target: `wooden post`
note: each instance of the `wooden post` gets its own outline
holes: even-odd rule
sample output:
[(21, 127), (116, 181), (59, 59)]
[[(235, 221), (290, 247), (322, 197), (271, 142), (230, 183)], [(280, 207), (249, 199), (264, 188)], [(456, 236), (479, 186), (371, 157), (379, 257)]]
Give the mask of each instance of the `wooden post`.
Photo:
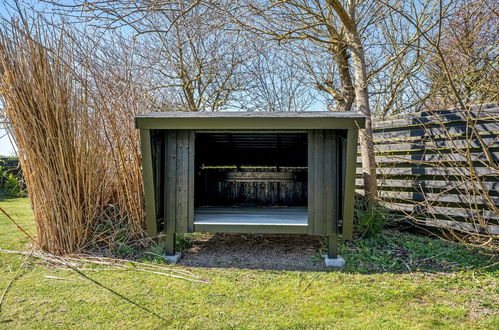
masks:
[(169, 130), (164, 134), (166, 135), (165, 152), (165, 172), (164, 176), (165, 180), (164, 185), (164, 209), (165, 229), (163, 243), (166, 255), (175, 255), (175, 242), (176, 220), (177, 202), (176, 204), (177, 168), (177, 132), (174, 130)]
[(147, 233), (149, 237), (157, 237), (157, 222), (155, 200), (155, 191), (153, 173), (153, 167), (151, 143), (150, 130), (148, 129), (140, 129), (141, 144), (142, 168), (144, 191), (145, 205), (146, 227)]
[(338, 245), (337, 234), (332, 234), (328, 236), (328, 255), (327, 255), (329, 259), (337, 259), (338, 251)]
[(357, 128), (348, 128), (347, 139), (346, 152), (345, 177), (344, 203), (343, 216), (343, 239), (348, 240), (352, 240), (353, 230), (354, 202), (355, 186), (356, 163), (357, 153), (357, 146), (358, 132)]
[(163, 237), (162, 241), (164, 248), (164, 252), (166, 256), (174, 256), (175, 254), (175, 232), (167, 232)]

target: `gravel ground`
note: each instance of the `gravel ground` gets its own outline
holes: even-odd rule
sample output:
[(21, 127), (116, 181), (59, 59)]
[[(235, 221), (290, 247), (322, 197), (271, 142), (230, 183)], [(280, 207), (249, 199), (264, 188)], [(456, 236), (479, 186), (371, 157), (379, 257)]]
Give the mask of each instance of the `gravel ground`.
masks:
[(193, 267), (226, 268), (266, 269), (275, 270), (298, 270), (303, 271), (318, 270), (326, 270), (323, 260), (319, 258), (319, 250), (322, 246), (320, 238), (315, 236), (299, 235), (240, 234), (229, 234), (217, 233), (215, 234), (203, 234), (195, 237), (191, 248), (183, 252), (183, 256), (179, 263), (181, 265)]

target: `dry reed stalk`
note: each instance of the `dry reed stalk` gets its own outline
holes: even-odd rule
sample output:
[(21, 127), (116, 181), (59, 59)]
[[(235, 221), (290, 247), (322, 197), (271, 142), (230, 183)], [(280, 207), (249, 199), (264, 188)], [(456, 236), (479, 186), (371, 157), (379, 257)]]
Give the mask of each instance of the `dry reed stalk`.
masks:
[[(9, 250), (0, 248), (0, 253), (23, 255), (27, 259), (31, 258), (41, 260), (49, 264), (54, 266), (67, 268), (71, 270), (75, 269), (81, 272), (87, 271), (91, 272), (112, 271), (132, 271), (136, 272), (147, 273), (189, 281), (204, 284), (211, 284), (210, 280), (197, 275), (186, 270), (178, 269), (157, 265), (118, 259), (108, 258), (102, 258), (86, 255), (80, 255), (61, 257), (48, 253), (40, 251), (21, 251)], [(100, 268), (91, 268), (96, 266)]]
[(89, 240), (96, 222), (109, 200), (109, 194), (106, 177), (108, 173), (105, 161), (106, 153), (95, 114), (87, 106), (88, 100), (86, 86), (79, 83), (71, 66), (73, 62), (70, 55), (75, 51), (68, 40), (61, 35), (54, 44), (53, 40), (50, 48), (43, 47), (41, 42), (50, 43), (53, 38), (47, 31), (37, 27), (30, 29), (13, 25), (10, 30), (5, 29), (0, 32), (0, 68), (1, 80), (0, 92), (4, 106), (4, 115), (8, 118), (11, 130), (19, 150), (19, 157), (27, 185), (30, 202), (33, 209), (37, 232), (36, 242), (42, 249), (58, 255), (66, 254), (80, 250)]

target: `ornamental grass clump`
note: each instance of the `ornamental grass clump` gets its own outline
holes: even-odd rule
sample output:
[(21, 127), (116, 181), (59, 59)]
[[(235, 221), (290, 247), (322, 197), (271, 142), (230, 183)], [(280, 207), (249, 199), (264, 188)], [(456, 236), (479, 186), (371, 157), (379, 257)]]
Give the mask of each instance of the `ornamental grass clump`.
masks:
[[(137, 135), (133, 127), (133, 111), (127, 112), (131, 106), (136, 109), (130, 94), (133, 88), (127, 88), (127, 93), (119, 93), (115, 96), (102, 92), (112, 90), (112, 81), (100, 90), (96, 84), (105, 80), (94, 74), (98, 71), (82, 65), (82, 50), (74, 39), (62, 33), (55, 35), (53, 31), (38, 27), (30, 28), (10, 24), (4, 26), (0, 33), (0, 93), (3, 105), (3, 112), (18, 148), (20, 162), (24, 175), (37, 229), (36, 244), (45, 251), (59, 255), (72, 254), (95, 244), (104, 243), (112, 247), (118, 236), (121, 244), (143, 237), (142, 184), (140, 178), (140, 158)], [(120, 235), (116, 235), (113, 229), (120, 227)], [(124, 94), (128, 102), (119, 101)]]

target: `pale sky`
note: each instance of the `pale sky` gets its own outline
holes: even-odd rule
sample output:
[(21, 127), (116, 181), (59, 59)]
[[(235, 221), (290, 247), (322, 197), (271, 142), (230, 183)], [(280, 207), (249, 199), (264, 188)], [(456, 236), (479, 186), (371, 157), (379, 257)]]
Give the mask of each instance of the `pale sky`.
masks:
[(15, 149), (12, 145), (6, 133), (6, 129), (0, 128), (0, 156), (14, 156), (15, 154)]

